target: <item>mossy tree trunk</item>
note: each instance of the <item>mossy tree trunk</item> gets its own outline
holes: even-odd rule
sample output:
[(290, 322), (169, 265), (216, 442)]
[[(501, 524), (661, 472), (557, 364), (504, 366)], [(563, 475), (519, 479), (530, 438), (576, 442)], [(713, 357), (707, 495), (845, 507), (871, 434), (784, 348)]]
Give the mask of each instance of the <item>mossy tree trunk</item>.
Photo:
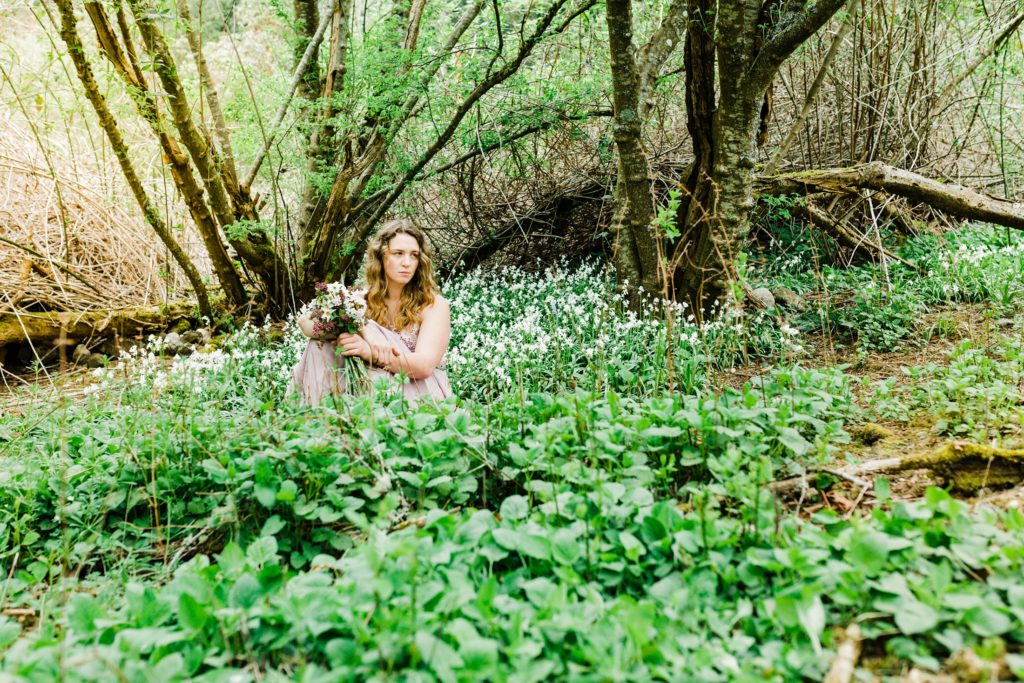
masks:
[(670, 261), (680, 264), (674, 275), (675, 296), (692, 304), (696, 312), (704, 311), (727, 294), (736, 278), (735, 258), (747, 234), (754, 197), (754, 175), (758, 144), (764, 140), (765, 122), (770, 114), (770, 88), (777, 71), (794, 50), (818, 31), (848, 0), (766, 0), (691, 0), (687, 36), (687, 99), (688, 125), (694, 142), (695, 163), (679, 187), (684, 198), (677, 219), (682, 236), (675, 245)]
[(657, 237), (650, 227), (655, 214), (651, 171), (643, 141), (643, 124), (647, 114), (649, 96), (662, 64), (677, 44), (684, 26), (686, 5), (685, 0), (677, 0), (670, 5), (660, 26), (645, 45), (638, 48), (634, 42), (633, 0), (608, 0), (606, 6), (612, 85), (614, 141), (616, 146), (618, 172), (613, 198), (614, 205), (611, 228), (615, 240), (614, 259), (619, 280), (633, 285), (627, 290), (634, 294), (640, 284), (649, 292), (660, 292), (662, 279), (658, 261)]

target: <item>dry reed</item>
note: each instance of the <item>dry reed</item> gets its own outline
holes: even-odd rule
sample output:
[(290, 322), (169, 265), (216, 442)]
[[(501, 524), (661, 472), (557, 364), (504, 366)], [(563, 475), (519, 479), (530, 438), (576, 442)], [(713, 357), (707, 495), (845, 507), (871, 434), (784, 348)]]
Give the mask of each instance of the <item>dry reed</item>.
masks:
[(112, 180), (99, 171), (83, 170), (82, 162), (65, 162), (50, 151), (49, 163), (41, 163), (39, 146), (11, 121), (0, 121), (4, 134), (0, 136), (0, 314), (16, 311), (84, 311), (146, 306), (164, 302), (178, 287), (180, 277), (132, 204), (123, 209), (105, 197)]

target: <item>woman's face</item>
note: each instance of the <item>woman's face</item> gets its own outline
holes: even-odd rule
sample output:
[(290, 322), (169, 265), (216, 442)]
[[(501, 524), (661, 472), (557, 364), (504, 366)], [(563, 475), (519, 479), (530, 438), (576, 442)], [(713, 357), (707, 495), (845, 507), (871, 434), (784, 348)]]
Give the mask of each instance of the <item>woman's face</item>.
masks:
[(408, 234), (401, 233), (394, 236), (389, 242), (384, 254), (384, 270), (388, 281), (398, 284), (405, 285), (412, 279), (419, 265), (420, 253), (420, 248), (416, 239)]

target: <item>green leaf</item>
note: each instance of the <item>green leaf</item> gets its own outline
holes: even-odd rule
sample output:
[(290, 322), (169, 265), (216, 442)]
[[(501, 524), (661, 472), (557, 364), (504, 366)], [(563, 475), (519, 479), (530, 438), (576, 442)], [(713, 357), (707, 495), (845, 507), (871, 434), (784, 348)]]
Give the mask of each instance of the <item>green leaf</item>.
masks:
[(653, 544), (657, 543), (668, 537), (668, 530), (663, 522), (654, 516), (648, 515), (643, 520), (641, 528), (641, 536), (646, 543)]
[(859, 568), (868, 576), (875, 576), (885, 567), (889, 551), (889, 540), (888, 535), (875, 531), (867, 531), (856, 536), (847, 554), (847, 561)]
[(523, 589), (526, 594), (527, 598), (535, 607), (542, 608), (546, 607), (551, 597), (557, 589), (557, 585), (552, 581), (545, 577), (539, 577), (523, 583)]
[(230, 578), (245, 570), (246, 564), (245, 555), (241, 547), (236, 543), (232, 542), (225, 546), (219, 555), (216, 556), (220, 567)]
[(576, 562), (581, 556), (581, 549), (575, 532), (567, 528), (560, 528), (554, 534), (552, 540), (552, 556), (555, 561), (566, 565), (570, 565)]
[(277, 489), (271, 486), (260, 484), (256, 484), (254, 488), (254, 494), (258, 502), (266, 508), (272, 508), (275, 506), (277, 499)]
[(1024, 655), (1016, 654), (1005, 654), (1005, 662), (1015, 677), (1024, 680)]
[(262, 537), (250, 544), (246, 552), (246, 556), (249, 563), (256, 567), (260, 567), (269, 562), (274, 561), (277, 557), (278, 545), (275, 537)]
[(465, 670), (483, 672), (491, 671), (498, 664), (499, 650), (499, 643), (494, 640), (483, 638), (477, 638), (460, 642), (459, 654), (464, 661)]
[(658, 426), (648, 428), (642, 431), (640, 435), (644, 438), (650, 440), (665, 438), (676, 438), (682, 435), (683, 431), (681, 428), (673, 426)]
[(234, 607), (240, 607), (244, 609), (248, 609), (254, 605), (260, 597), (262, 593), (262, 588), (258, 580), (248, 572), (239, 577), (229, 594), (229, 604)]
[(779, 427), (778, 441), (797, 456), (802, 456), (813, 450), (812, 444), (805, 439), (797, 430), (791, 427)]
[(290, 480), (286, 480), (282, 482), (279, 492), (277, 492), (276, 499), (282, 502), (293, 502), (296, 498), (298, 487), (294, 481)]
[(551, 542), (546, 538), (539, 535), (520, 531), (519, 534), (518, 544), (520, 552), (535, 559), (542, 560), (549, 560), (551, 556)]
[(180, 623), (188, 629), (196, 630), (200, 630), (204, 627), (210, 616), (207, 608), (187, 593), (183, 593), (179, 596), (178, 607), (178, 615)]
[(895, 622), (900, 631), (906, 635), (913, 635), (923, 633), (933, 629), (939, 624), (939, 614), (935, 609), (917, 600), (910, 599), (900, 603), (895, 613)]
[(455, 680), (454, 669), (462, 667), (463, 661), (457, 652), (443, 640), (426, 631), (418, 631), (414, 638), (415, 648), (420, 656), (442, 680)]
[(21, 634), (21, 628), (19, 624), (11, 618), (4, 616), (0, 616), (0, 649), (5, 648), (15, 642)]
[(93, 596), (79, 593), (72, 596), (68, 603), (67, 610), (68, 622), (75, 631), (82, 635), (92, 635), (96, 630), (96, 621), (105, 617), (104, 613)]
[(285, 522), (277, 515), (273, 515), (267, 519), (260, 532), (260, 536), (274, 536), (285, 527)]
[(492, 536), (498, 545), (508, 550), (518, 550), (520, 535), (517, 531), (502, 527), (491, 530)]
[(500, 507), (500, 514), (503, 519), (512, 520), (519, 520), (525, 518), (529, 513), (529, 508), (527, 499), (523, 496), (517, 495), (513, 495), (505, 498)]
[(626, 558), (633, 562), (637, 561), (640, 556), (646, 553), (646, 548), (633, 534), (627, 531), (620, 534), (619, 541), (622, 545)]
[(614, 501), (620, 500), (626, 491), (626, 487), (617, 482), (606, 482), (601, 485), (601, 490)]
[(983, 606), (978, 607), (967, 610), (964, 614), (964, 621), (975, 634), (982, 637), (992, 637), (1004, 634), (1012, 629), (1012, 622), (1004, 613), (984, 604)]
[(820, 637), (826, 625), (826, 612), (819, 596), (815, 595), (809, 600), (802, 600), (796, 607), (800, 624), (808, 635), (816, 654), (821, 655), (821, 646)]
[(889, 481), (883, 477), (877, 477), (874, 481), (874, 492), (878, 503), (883, 504), (888, 502), (891, 498), (891, 493)]

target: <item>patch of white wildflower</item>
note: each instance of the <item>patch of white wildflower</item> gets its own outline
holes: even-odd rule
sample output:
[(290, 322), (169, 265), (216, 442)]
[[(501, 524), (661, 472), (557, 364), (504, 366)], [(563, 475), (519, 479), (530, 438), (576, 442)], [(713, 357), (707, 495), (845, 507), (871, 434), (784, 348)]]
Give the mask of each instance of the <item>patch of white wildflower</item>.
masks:
[[(476, 272), (444, 288), (452, 310), (452, 338), (448, 358), (452, 380), (459, 395), (485, 397), (510, 391), (552, 390), (575, 386), (649, 390), (670, 385), (689, 389), (680, 376), (696, 379), (695, 366), (729, 367), (743, 360), (744, 354), (779, 351), (802, 352), (796, 329), (780, 330), (776, 321), (765, 312), (746, 314), (738, 310), (712, 315), (710, 321), (699, 327), (685, 305), (648, 297), (639, 312), (630, 309), (602, 265), (590, 261), (574, 268), (564, 265), (537, 275), (513, 268), (495, 272)], [(671, 370), (666, 358), (670, 347), (675, 358)], [(667, 324), (664, 312), (671, 312), (672, 324)]]
[(218, 348), (199, 348), (193, 355), (168, 357), (164, 352), (164, 339), (159, 336), (151, 337), (145, 345), (127, 350), (115, 364), (93, 371), (97, 381), (88, 388), (89, 393), (101, 392), (117, 387), (147, 390), (160, 394), (169, 391), (191, 391), (196, 395), (207, 394), (209, 398), (229, 398), (233, 395), (270, 397), (283, 395), (292, 379), (292, 367), (296, 364), (308, 341), (293, 320), (284, 325), (284, 340), (274, 343), (266, 342), (271, 328), (269, 320), (261, 326), (246, 323), (239, 329), (226, 337)]
[[(511, 392), (555, 391), (579, 387), (637, 392), (655, 391), (669, 386), (690, 391), (701, 384), (708, 367), (731, 368), (753, 355), (802, 352), (798, 331), (764, 312), (749, 314), (733, 311), (712, 315), (710, 321), (698, 326), (685, 305), (647, 298), (640, 311), (631, 310), (604, 267), (592, 261), (575, 267), (565, 266), (534, 274), (517, 269), (474, 273), (444, 287), (452, 312), (452, 338), (447, 357), (449, 374), (456, 393), (464, 398), (489, 399)], [(292, 320), (284, 325), (284, 340), (269, 343), (271, 325), (245, 325), (230, 335), (216, 348), (201, 348), (189, 356), (167, 357), (160, 337), (152, 337), (146, 346), (130, 351), (110, 367), (97, 370), (91, 393), (119, 387), (149, 391), (156, 395), (186, 391), (199, 401), (279, 400), (287, 391), (294, 367), (308, 342)]]

